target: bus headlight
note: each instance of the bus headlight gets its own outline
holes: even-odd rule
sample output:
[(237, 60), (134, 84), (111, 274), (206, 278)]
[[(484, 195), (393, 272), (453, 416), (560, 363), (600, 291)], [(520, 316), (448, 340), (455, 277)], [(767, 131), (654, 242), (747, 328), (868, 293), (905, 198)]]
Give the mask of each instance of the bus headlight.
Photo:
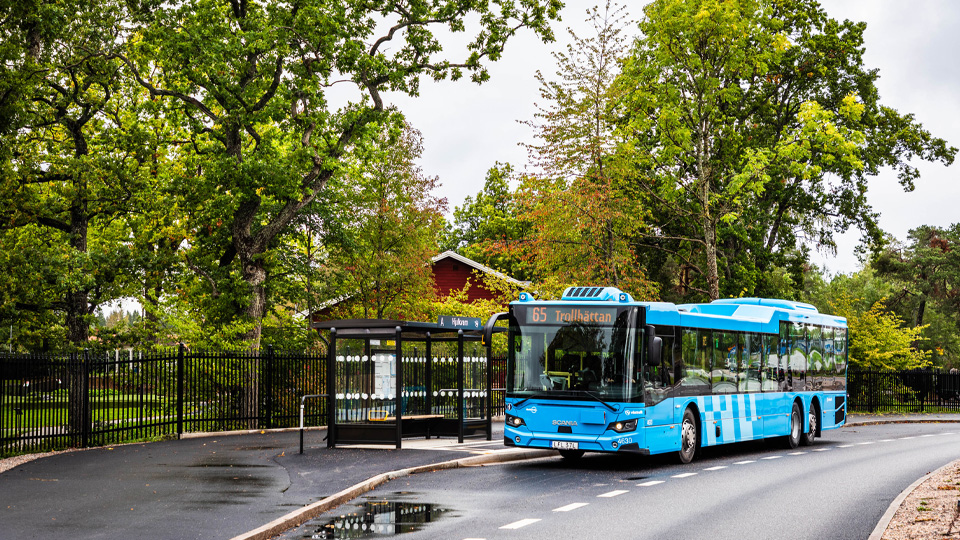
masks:
[[(523, 419), (517, 416), (506, 414), (505, 417), (505, 421), (506, 425), (513, 427), (518, 427), (526, 424)], [(633, 423), (636, 425), (636, 422)]]
[(614, 422), (609, 425), (607, 429), (612, 430), (616, 432), (621, 433), (633, 431), (637, 428), (638, 419), (634, 418), (635, 419), (623, 420)]

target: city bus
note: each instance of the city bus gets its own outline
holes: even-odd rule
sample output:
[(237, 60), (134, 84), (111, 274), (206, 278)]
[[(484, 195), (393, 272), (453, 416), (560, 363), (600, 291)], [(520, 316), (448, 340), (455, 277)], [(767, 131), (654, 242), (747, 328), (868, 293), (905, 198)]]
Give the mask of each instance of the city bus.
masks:
[(587, 452), (629, 452), (647, 455), (675, 452), (682, 463), (690, 463), (705, 446), (777, 437), (789, 448), (811, 444), (823, 431), (842, 427), (846, 419), (847, 326), (844, 318), (819, 313), (813, 305), (785, 300), (757, 298), (722, 299), (705, 304), (678, 305), (664, 302), (637, 302), (627, 293), (612, 287), (569, 287), (557, 301), (539, 301), (526, 292), (509, 305), (509, 312), (493, 315), (485, 326), (487, 344), (497, 320), (508, 320), (504, 443), (509, 446), (556, 449), (566, 459), (577, 459)]

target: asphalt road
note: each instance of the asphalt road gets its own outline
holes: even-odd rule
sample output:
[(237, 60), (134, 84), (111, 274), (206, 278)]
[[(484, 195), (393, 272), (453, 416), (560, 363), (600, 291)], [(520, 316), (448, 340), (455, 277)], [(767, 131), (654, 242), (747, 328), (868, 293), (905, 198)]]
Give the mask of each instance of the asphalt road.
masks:
[[(813, 446), (791, 450), (764, 442), (739, 444), (705, 450), (702, 456), (689, 465), (674, 464), (673, 456), (631, 457), (592, 454), (573, 464), (556, 457), (505, 465), (422, 474), (391, 482), (364, 497), (283, 535), (284, 539), (321, 537), (324, 523), (352, 528), (351, 538), (364, 538), (396, 533), (401, 527), (389, 524), (391, 517), (406, 521), (431, 521), (414, 527), (404, 538), (489, 539), (513, 538), (558, 540), (567, 538), (724, 540), (775, 539), (866, 539), (893, 499), (914, 480), (960, 457), (960, 424), (891, 424), (849, 427), (829, 432)], [(362, 515), (386, 507), (389, 501), (402, 501), (402, 507), (372, 519)], [(378, 535), (361, 535), (365, 528), (375, 529)], [(425, 504), (435, 505), (430, 513), (422, 513)]]

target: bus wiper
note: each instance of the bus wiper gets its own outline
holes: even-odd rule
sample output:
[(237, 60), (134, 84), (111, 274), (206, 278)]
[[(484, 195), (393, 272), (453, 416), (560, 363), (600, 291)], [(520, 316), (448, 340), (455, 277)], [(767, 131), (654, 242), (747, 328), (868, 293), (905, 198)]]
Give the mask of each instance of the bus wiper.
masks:
[(613, 412), (617, 412), (618, 409), (606, 402), (601, 399), (601, 396), (591, 391), (583, 390), (583, 392), (608, 408)]
[(522, 406), (522, 404), (526, 402), (530, 399), (532, 399), (529, 397), (527, 398), (525, 398), (513, 404), (514, 407), (518, 407)]

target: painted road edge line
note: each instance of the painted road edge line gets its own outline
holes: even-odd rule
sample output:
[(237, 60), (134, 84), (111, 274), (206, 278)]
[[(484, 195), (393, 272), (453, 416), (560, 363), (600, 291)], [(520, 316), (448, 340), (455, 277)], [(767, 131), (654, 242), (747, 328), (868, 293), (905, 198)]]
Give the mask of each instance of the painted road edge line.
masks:
[(556, 456), (556, 450), (523, 450), (518, 452), (491, 454), (468, 457), (442, 462), (391, 471), (376, 475), (326, 498), (289, 513), (258, 528), (236, 536), (230, 540), (266, 540), (294, 527), (355, 498), (391, 480), (409, 475), (431, 471), (500, 463)]
[(955, 462), (953, 460), (934, 471), (929, 473), (917, 480), (905, 489), (893, 500), (873, 531), (868, 538), (868, 540), (881, 540), (890, 522), (906, 498), (911, 493), (925, 481), (932, 476), (949, 467)]

